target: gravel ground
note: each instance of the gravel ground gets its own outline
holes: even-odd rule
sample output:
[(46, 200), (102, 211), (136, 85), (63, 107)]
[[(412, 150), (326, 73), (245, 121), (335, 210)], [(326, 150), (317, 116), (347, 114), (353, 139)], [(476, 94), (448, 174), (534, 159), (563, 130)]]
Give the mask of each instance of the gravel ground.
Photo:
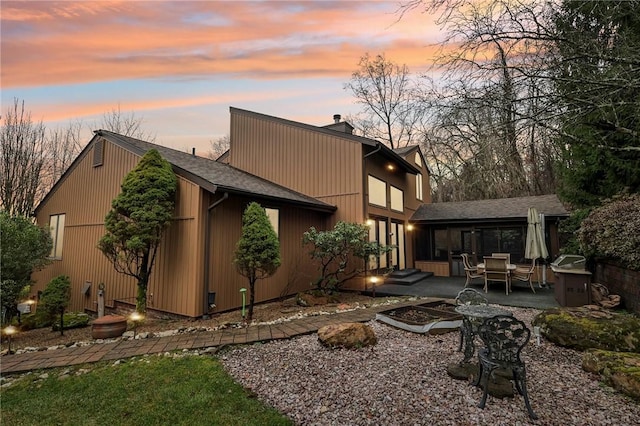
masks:
[[(558, 347), (543, 340), (538, 347), (534, 337), (522, 353), (528, 372), (528, 388), (531, 404), (539, 418), (536, 422), (529, 419), (522, 397), (499, 399), (489, 396), (484, 410), (477, 408), (482, 391), (465, 381), (455, 380), (446, 375), (447, 364), (462, 360), (462, 354), (458, 352), (459, 333), (451, 333), (433, 336), (409, 333), (372, 320), (371, 324), (379, 340), (375, 347), (358, 350), (327, 349), (318, 343), (316, 334), (285, 340), (236, 348), (220, 357), (229, 374), (263, 401), (284, 413), (300, 425), (521, 425), (525, 424), (556, 425), (640, 425), (640, 405), (598, 382), (598, 377), (581, 370), (581, 353)], [(528, 324), (539, 311), (519, 308), (506, 308)]]

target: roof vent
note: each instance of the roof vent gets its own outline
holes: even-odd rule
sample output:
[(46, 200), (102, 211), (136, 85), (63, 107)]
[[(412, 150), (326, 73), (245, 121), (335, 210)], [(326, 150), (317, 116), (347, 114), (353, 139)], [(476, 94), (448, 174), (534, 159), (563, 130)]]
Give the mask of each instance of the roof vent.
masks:
[(341, 115), (339, 114), (335, 114), (333, 115), (334, 123), (339, 123), (341, 120)]

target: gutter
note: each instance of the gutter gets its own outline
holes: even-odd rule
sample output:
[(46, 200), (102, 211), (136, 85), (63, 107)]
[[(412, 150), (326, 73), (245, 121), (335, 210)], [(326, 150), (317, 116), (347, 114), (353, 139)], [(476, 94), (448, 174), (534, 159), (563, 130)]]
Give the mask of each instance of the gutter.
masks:
[(210, 214), (215, 208), (229, 197), (229, 193), (225, 191), (222, 197), (207, 207), (206, 221), (205, 226), (205, 243), (204, 258), (205, 256), (204, 272), (205, 276), (203, 282), (204, 282), (203, 289), (203, 312), (202, 319), (209, 319), (209, 305), (208, 300), (209, 288), (210, 256), (211, 247), (210, 246)]

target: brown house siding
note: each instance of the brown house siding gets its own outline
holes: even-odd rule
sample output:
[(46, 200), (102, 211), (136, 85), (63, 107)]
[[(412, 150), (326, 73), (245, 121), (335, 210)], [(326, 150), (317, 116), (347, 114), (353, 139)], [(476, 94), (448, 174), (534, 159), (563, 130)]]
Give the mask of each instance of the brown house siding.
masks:
[[(267, 204), (262, 201), (258, 201), (262, 206), (279, 209), (279, 235), (281, 259), (282, 264), (274, 276), (256, 283), (256, 303), (310, 289), (310, 283), (317, 274), (316, 267), (311, 262), (307, 248), (302, 247), (302, 234), (312, 226), (322, 228), (326, 222), (326, 215), (308, 210)], [(249, 284), (247, 279), (238, 273), (233, 262), (235, 246), (241, 235), (242, 211), (251, 200), (232, 196), (216, 207), (211, 217), (211, 230), (212, 260), (210, 264), (210, 291), (215, 292), (216, 312), (225, 311), (241, 306), (240, 288), (248, 288)]]
[[(32, 294), (42, 291), (53, 277), (62, 274), (68, 275), (72, 282), (72, 297), (70, 310), (97, 310), (97, 287), (99, 283), (105, 283), (105, 303), (111, 308), (116, 300), (135, 303), (136, 287), (134, 279), (116, 272), (112, 265), (96, 247), (99, 239), (104, 233), (104, 219), (112, 200), (120, 191), (120, 185), (124, 177), (139, 161), (139, 156), (105, 141), (103, 166), (92, 167), (93, 147), (88, 147), (66, 176), (63, 184), (44, 201), (37, 214), (38, 224), (48, 224), (50, 215), (62, 213), (66, 214), (62, 260), (53, 260), (51, 265), (32, 275), (36, 283), (32, 290)], [(149, 307), (169, 312), (192, 316), (201, 315), (201, 309), (197, 303), (196, 284), (195, 260), (199, 257), (197, 212), (199, 205), (199, 186), (179, 177), (178, 199), (174, 220), (167, 230), (152, 273), (149, 291), (152, 296)], [(91, 293), (86, 296), (80, 293), (85, 280), (92, 282)]]
[(339, 220), (360, 222), (364, 220), (362, 208), (362, 147), (361, 143), (294, 126), (278, 120), (269, 120), (253, 114), (231, 111), (231, 139), (230, 164), (233, 166), (338, 207), (337, 211), (333, 218), (334, 223)]

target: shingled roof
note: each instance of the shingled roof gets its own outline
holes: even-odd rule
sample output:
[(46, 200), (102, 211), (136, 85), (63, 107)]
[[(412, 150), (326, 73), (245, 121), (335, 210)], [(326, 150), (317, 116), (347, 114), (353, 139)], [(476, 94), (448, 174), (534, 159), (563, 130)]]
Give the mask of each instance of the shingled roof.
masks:
[(104, 130), (96, 130), (95, 134), (141, 156), (150, 149), (155, 149), (169, 162), (176, 168), (177, 173), (211, 192), (228, 192), (266, 199), (273, 199), (314, 209), (330, 212), (335, 211), (336, 207), (251, 174), (224, 163), (197, 156), (170, 148)]
[(488, 222), (526, 220), (529, 207), (535, 207), (539, 213), (543, 213), (547, 217), (565, 217), (569, 215), (566, 209), (555, 194), (548, 195), (471, 201), (422, 204), (409, 221), (415, 223), (426, 223), (476, 222), (481, 221)]

